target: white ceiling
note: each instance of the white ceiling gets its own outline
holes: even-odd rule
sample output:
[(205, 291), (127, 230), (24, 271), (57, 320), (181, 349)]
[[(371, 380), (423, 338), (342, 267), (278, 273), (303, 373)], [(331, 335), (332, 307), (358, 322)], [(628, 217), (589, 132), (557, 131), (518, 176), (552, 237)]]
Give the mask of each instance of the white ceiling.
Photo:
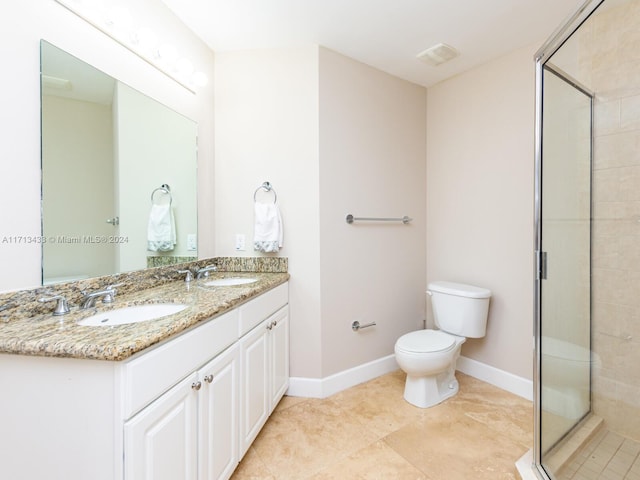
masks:
[[(540, 46), (585, 0), (163, 0), (166, 5), (214, 51), (263, 48), (291, 47), (318, 44), (397, 76), (421, 85), (429, 86), (526, 45)], [(418, 53), (441, 41), (452, 46), (462, 54), (448, 63), (433, 68), (415, 58)]]

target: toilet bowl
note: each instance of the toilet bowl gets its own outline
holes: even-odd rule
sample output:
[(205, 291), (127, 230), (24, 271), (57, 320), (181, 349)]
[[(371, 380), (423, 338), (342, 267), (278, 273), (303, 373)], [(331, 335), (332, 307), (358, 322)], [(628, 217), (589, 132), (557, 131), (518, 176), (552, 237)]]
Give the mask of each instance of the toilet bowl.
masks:
[(431, 407), (456, 394), (459, 388), (455, 375), (455, 367), (461, 348), (467, 337), (479, 338), (485, 336), (489, 299), (492, 293), (486, 289), (469, 285), (447, 282), (434, 282), (429, 284), (427, 293), (431, 296), (435, 323), (440, 330), (427, 329), (410, 332), (400, 337), (396, 342), (394, 350), (397, 363), (407, 375), (404, 393), (405, 400), (412, 404), (421, 408)]
[(405, 386), (404, 397), (409, 403), (422, 408), (433, 406), (454, 395), (458, 390), (458, 383), (454, 376), (455, 364), (459, 355), (462, 343), (466, 341), (464, 337), (457, 337), (438, 330), (428, 330), (409, 332), (398, 339), (395, 346), (396, 361), (400, 367), (407, 375)]

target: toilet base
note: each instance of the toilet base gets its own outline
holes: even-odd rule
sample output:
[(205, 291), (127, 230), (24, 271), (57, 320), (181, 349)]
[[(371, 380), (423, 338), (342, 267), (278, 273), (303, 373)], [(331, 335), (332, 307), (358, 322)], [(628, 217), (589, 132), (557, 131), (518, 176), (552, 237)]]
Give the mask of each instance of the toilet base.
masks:
[(419, 377), (407, 375), (404, 392), (404, 399), (415, 406), (422, 408), (432, 407), (453, 396), (459, 391), (459, 384), (455, 377), (453, 369), (437, 375), (431, 376), (421, 376)]

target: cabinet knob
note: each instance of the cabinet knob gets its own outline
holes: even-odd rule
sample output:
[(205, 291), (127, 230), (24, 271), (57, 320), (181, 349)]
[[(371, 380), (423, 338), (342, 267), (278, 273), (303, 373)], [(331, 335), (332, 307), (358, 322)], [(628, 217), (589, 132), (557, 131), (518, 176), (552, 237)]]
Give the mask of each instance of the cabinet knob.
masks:
[(272, 322), (268, 324), (266, 328), (268, 329), (266, 330), (271, 330), (273, 328), (273, 324)]
[(192, 384), (192, 389), (197, 390), (195, 391), (200, 390), (201, 386), (202, 386), (201, 382), (197, 381)]
[(211, 374), (206, 376), (205, 375), (204, 380), (205, 382), (210, 383), (213, 381), (214, 376)]

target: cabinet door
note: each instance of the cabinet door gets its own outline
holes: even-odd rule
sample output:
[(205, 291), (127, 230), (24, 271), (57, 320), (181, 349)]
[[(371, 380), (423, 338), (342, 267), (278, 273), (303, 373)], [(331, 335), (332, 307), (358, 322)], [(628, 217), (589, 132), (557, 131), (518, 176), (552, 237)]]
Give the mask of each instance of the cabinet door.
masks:
[(196, 373), (193, 373), (124, 424), (124, 446), (125, 480), (197, 480), (197, 393), (192, 385), (197, 381)]
[(231, 476), (239, 461), (238, 452), (239, 445), (238, 436), (239, 406), (239, 346), (235, 345), (218, 356), (198, 372), (203, 387), (199, 393), (199, 411), (200, 415), (199, 430), (199, 480), (226, 480)]
[(271, 325), (270, 338), (271, 384), (270, 392), (271, 396), (270, 411), (274, 409), (286, 391), (289, 385), (289, 322), (288, 307), (284, 307), (269, 319), (268, 324)]
[(270, 386), (269, 375), (269, 335), (268, 324), (266, 319), (240, 340), (241, 364), (241, 389), (240, 396), (241, 400), (240, 421), (240, 459), (244, 455), (266, 421), (269, 414), (269, 390)]

